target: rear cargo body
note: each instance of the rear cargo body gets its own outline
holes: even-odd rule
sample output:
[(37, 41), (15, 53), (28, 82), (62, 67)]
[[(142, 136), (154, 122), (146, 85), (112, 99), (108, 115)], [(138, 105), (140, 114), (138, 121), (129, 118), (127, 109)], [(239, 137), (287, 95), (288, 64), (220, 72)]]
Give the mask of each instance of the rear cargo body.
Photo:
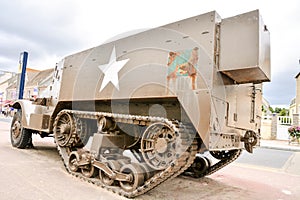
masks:
[[(251, 111), (253, 90), (259, 96), (261, 85), (252, 86), (252, 84), (240, 85), (235, 83), (259, 83), (270, 79), (269, 55), (261, 54), (269, 47), (262, 44), (269, 40), (264, 41), (268, 36), (258, 12), (254, 11), (243, 15), (221, 20), (219, 15), (215, 12), (208, 13), (134, 35), (75, 54), (65, 58), (59, 97), (59, 101), (110, 101), (122, 100), (122, 114), (138, 114), (143, 104), (149, 104), (142, 109), (145, 116), (148, 110), (156, 104), (162, 105), (166, 101), (166, 107), (158, 114), (162, 116), (168, 113), (167, 117), (181, 120), (186, 116), (181, 116), (182, 112), (186, 113), (203, 140), (207, 144), (210, 132), (229, 132), (233, 128), (258, 131), (257, 118), (260, 114), (259, 109)], [(194, 48), (197, 48), (197, 54), (196, 75), (193, 88), (192, 77), (177, 70), (176, 78), (171, 75), (176, 70), (173, 65), (167, 66), (172, 58), (171, 53), (181, 54), (175, 61), (184, 63), (188, 61), (190, 55)], [(113, 83), (103, 83), (105, 75), (99, 66), (109, 63), (114, 49), (117, 60), (129, 60), (116, 74), (119, 89)], [(169, 102), (174, 103), (180, 102), (181, 109), (176, 113), (168, 111)], [(223, 73), (230, 78), (230, 84), (224, 83)], [(112, 109), (120, 112), (118, 105), (111, 104)], [(256, 104), (260, 104), (259, 98), (256, 98)], [(237, 41), (233, 38), (242, 38)], [(98, 109), (96, 104), (94, 109)], [(137, 105), (135, 109), (133, 104)]]
[[(44, 101), (33, 103), (25, 100), (17, 102), (14, 106), (22, 110), (20, 122), (13, 122), (13, 127), (21, 126), (29, 132), (45, 135), (53, 134), (68, 170), (76, 173), (80, 168), (84, 177), (93, 177), (95, 168), (103, 175), (100, 179), (104, 184), (119, 182), (121, 196), (133, 197), (148, 191), (145, 185), (161, 173), (166, 173), (164, 180), (172, 174), (176, 176), (186, 170), (188, 174), (203, 176), (210, 174), (236, 159), (244, 147), (251, 153), (257, 141), (260, 127), (262, 82), (270, 81), (270, 56), (269, 33), (257, 9), (251, 12), (229, 18), (223, 19), (214, 11), (116, 40), (66, 57), (56, 66), (53, 77), (53, 81), (46, 96), (41, 97)], [(124, 160), (123, 150), (129, 150), (139, 160), (138, 164), (118, 162), (107, 155), (107, 153)], [(137, 175), (143, 166), (156, 172), (141, 177)], [(204, 155), (207, 151), (221, 161), (213, 165)], [(126, 169), (131, 171), (134, 180), (125, 174)], [(195, 157), (195, 153), (204, 154), (201, 158)], [(199, 172), (197, 163), (201, 163), (202, 167)], [(16, 130), (15, 135), (21, 134)], [(153, 187), (157, 185), (155, 180)], [(168, 171), (171, 166), (175, 167)]]

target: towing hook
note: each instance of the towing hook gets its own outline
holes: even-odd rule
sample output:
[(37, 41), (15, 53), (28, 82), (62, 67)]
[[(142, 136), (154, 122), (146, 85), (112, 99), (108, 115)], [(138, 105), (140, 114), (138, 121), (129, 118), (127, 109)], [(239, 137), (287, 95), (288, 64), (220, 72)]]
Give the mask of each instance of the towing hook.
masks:
[(244, 137), (241, 138), (241, 141), (244, 142), (245, 149), (250, 153), (253, 153), (253, 148), (257, 143), (257, 138), (258, 138), (255, 132), (253, 131), (247, 130), (244, 136)]

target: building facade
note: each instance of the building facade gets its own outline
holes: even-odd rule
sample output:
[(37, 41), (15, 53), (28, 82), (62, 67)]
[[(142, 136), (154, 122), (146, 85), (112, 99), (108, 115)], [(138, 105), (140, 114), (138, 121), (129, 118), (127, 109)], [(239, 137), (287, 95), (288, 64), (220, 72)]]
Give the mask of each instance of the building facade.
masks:
[(292, 99), (289, 107), (289, 112), (291, 117), (293, 117), (294, 114), (299, 114), (300, 112), (300, 72), (296, 75), (295, 80), (296, 78), (296, 93), (295, 98)]
[(4, 106), (10, 102), (7, 99), (7, 94), (6, 90), (9, 86), (11, 78), (15, 75), (14, 73), (5, 71), (0, 71), (0, 111), (2, 112)]
[[(25, 84), (23, 96), (24, 99), (33, 99), (37, 97), (42, 95), (42, 94), (50, 84), (52, 80), (54, 70), (53, 69), (49, 69), (41, 71), (28, 68), (26, 70)], [(0, 70), (0, 109), (3, 110), (6, 105), (6, 104), (10, 103), (14, 101), (18, 98), (18, 77), (21, 75), (16, 73), (8, 72), (1, 72)]]

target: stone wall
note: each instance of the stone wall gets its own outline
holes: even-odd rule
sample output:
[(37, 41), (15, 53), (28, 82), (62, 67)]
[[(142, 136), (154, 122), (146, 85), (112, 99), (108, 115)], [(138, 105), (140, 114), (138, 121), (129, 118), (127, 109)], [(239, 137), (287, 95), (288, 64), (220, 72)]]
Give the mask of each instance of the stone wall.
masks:
[(272, 124), (272, 120), (268, 119), (263, 119), (261, 123), (261, 139), (263, 139), (270, 140), (272, 136), (271, 137), (271, 133), (272, 127), (271, 129)]

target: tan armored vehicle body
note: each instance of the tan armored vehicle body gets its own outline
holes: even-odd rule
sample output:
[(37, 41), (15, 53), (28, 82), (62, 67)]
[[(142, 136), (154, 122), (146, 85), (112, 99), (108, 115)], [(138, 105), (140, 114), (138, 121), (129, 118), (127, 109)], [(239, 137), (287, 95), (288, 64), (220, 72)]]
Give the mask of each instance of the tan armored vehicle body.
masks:
[[(215, 12), (211, 12), (146, 31), (120, 39), (68, 56), (56, 65), (52, 82), (47, 93), (35, 101), (19, 100), (12, 107), (19, 109), (12, 122), (11, 135), (12, 145), (19, 148), (25, 148), (31, 140), (32, 133), (37, 133), (44, 137), (53, 135), (59, 151), (68, 172), (127, 197), (135, 197), (148, 191), (167, 179), (183, 174), (200, 177), (211, 174), (236, 159), (244, 148), (251, 153), (259, 137), (261, 106), (261, 83), (270, 79), (269, 34), (257, 10), (230, 18), (223, 19)], [(210, 161), (211, 157), (218, 161)]]

